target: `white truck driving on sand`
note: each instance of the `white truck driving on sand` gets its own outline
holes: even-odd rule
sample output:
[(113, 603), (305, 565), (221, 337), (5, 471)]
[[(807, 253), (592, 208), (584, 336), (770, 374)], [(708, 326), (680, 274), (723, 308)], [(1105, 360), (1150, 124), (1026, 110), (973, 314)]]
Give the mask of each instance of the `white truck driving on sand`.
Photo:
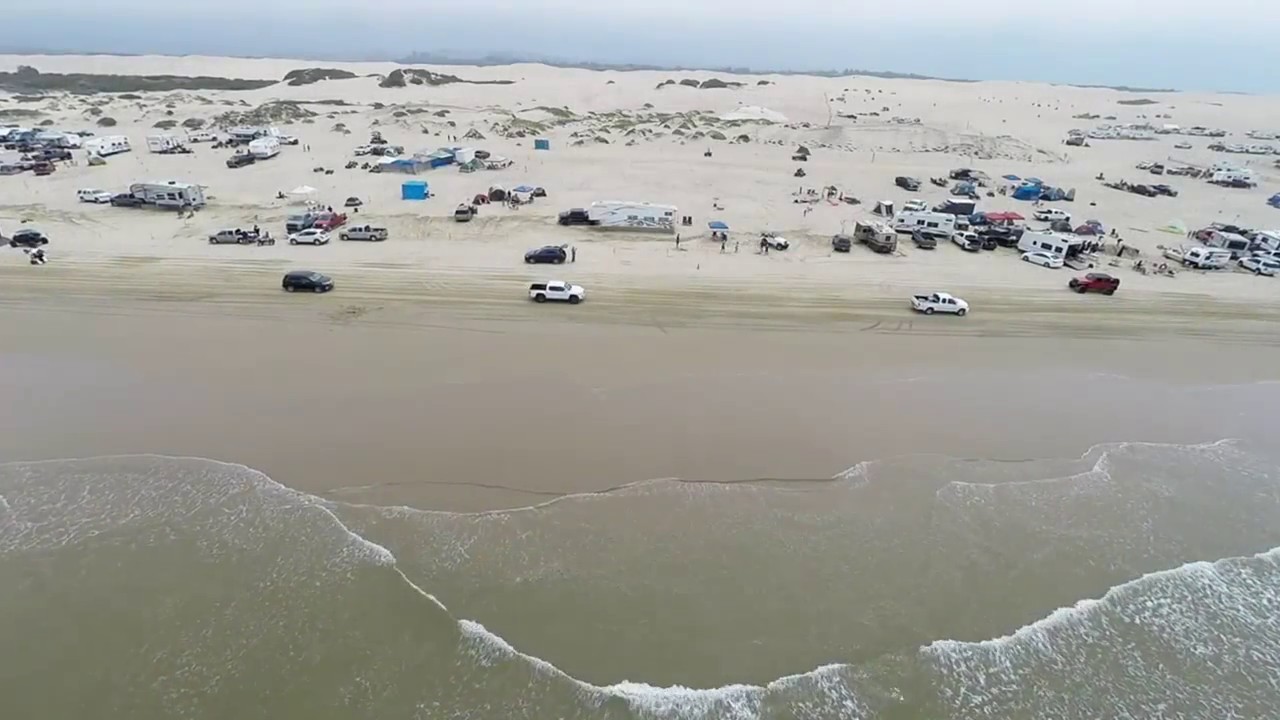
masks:
[(564, 281), (549, 281), (530, 284), (529, 297), (540, 304), (549, 301), (566, 301), (572, 304), (578, 304), (585, 296), (585, 290), (580, 286), (571, 284)]
[(963, 316), (967, 314), (969, 306), (966, 301), (943, 292), (936, 292), (928, 295), (914, 295), (911, 299), (911, 305), (914, 310), (929, 315), (937, 313), (948, 313)]

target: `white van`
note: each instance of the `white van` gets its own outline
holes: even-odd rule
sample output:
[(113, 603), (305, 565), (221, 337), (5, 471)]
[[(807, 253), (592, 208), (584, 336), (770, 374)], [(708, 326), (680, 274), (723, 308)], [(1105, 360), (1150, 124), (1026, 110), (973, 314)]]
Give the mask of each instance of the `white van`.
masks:
[(896, 233), (911, 233), (919, 229), (924, 235), (943, 241), (949, 240), (956, 229), (956, 216), (948, 213), (904, 211), (895, 216), (891, 224)]
[(1230, 251), (1218, 248), (1202, 247), (1194, 247), (1186, 251), (1182, 257), (1182, 261), (1185, 266), (1204, 270), (1228, 268), (1232, 258)]

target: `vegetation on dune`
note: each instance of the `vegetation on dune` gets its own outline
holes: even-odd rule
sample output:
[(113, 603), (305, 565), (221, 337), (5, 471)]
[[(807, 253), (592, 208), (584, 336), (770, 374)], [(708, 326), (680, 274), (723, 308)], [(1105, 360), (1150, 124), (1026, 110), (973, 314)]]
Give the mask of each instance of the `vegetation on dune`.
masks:
[(118, 75), (79, 73), (41, 73), (34, 67), (23, 65), (13, 72), (0, 72), (0, 90), (11, 92), (28, 93), (67, 92), (75, 94), (146, 92), (205, 89), (230, 91), (258, 89), (271, 85), (274, 81), (200, 76), (146, 75)]
[(201, 129), (207, 122), (201, 118), (188, 118), (181, 123), (184, 128), (191, 129)]
[(414, 68), (401, 68), (392, 71), (379, 82), (379, 86), (383, 88), (397, 88), (409, 85), (430, 86), (436, 86), (459, 83), (482, 85), (511, 85), (514, 81), (507, 80), (477, 81), (463, 79), (453, 75), (438, 73), (426, 70)]
[(349, 71), (330, 68), (306, 68), (289, 71), (281, 81), (291, 86), (300, 86), (312, 84), (323, 80), (346, 79), (357, 78), (356, 74)]
[(117, 125), (117, 121), (113, 118), (108, 116), (105, 116), (98, 119), (96, 124), (100, 127), (113, 127)]
[(159, 129), (171, 129), (178, 125), (176, 121), (169, 119), (164, 119), (166, 120), (161, 120), (155, 123), (152, 127)]
[(249, 110), (234, 110), (221, 113), (213, 118), (212, 123), (220, 127), (226, 127), (240, 125), (263, 125), (296, 121), (313, 117), (318, 114), (302, 106), (298, 102), (277, 100), (265, 103)]
[(1143, 106), (1147, 105), (1158, 104), (1158, 101), (1144, 98), (1139, 99), (1123, 100), (1117, 101), (1117, 104), (1132, 106)]

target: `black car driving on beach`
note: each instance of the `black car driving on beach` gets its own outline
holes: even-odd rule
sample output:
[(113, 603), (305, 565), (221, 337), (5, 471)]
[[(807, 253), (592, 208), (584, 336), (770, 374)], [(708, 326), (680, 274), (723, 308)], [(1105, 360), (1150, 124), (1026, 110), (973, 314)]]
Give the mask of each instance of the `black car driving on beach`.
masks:
[(537, 249), (528, 251), (524, 257), (525, 263), (536, 264), (561, 264), (565, 262), (567, 258), (566, 250), (562, 247), (558, 246), (545, 246)]
[(282, 288), (287, 292), (306, 291), (318, 293), (331, 291), (334, 287), (334, 281), (329, 276), (313, 271), (300, 270), (287, 272), (284, 276), (282, 282)]
[(36, 248), (48, 244), (49, 240), (43, 233), (38, 230), (28, 228), (16, 231), (10, 239), (9, 245), (12, 247)]

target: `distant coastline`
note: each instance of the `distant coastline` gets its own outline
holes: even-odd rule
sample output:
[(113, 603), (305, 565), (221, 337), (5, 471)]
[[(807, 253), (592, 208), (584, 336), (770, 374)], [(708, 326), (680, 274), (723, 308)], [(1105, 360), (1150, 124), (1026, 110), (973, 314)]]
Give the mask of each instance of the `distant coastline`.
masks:
[[(633, 63), (611, 63), (533, 56), (493, 53), (472, 57), (443, 53), (418, 51), (398, 57), (389, 54), (312, 55), (283, 58), (269, 55), (250, 55), (231, 53), (225, 57), (252, 59), (295, 59), (301, 61), (360, 62), (392, 62), (404, 65), (469, 66), (487, 67), (520, 64), (539, 64), (557, 68), (623, 72), (644, 71), (671, 72), (712, 72), (737, 75), (775, 75), (829, 77), (870, 77), (886, 79), (926, 80), (961, 83), (983, 82), (979, 79), (956, 78), (882, 70), (851, 69), (822, 69), (794, 70), (724, 66), (691, 66)], [(36, 49), (0, 45), (0, 54), (34, 56), (98, 55), (132, 57), (147, 55), (153, 53)], [(1026, 80), (1043, 84), (1091, 89), (1104, 89), (1132, 93), (1172, 93), (1180, 91), (1174, 88), (1155, 88), (1136, 86), (1074, 83), (1046, 83), (1042, 81)]]

